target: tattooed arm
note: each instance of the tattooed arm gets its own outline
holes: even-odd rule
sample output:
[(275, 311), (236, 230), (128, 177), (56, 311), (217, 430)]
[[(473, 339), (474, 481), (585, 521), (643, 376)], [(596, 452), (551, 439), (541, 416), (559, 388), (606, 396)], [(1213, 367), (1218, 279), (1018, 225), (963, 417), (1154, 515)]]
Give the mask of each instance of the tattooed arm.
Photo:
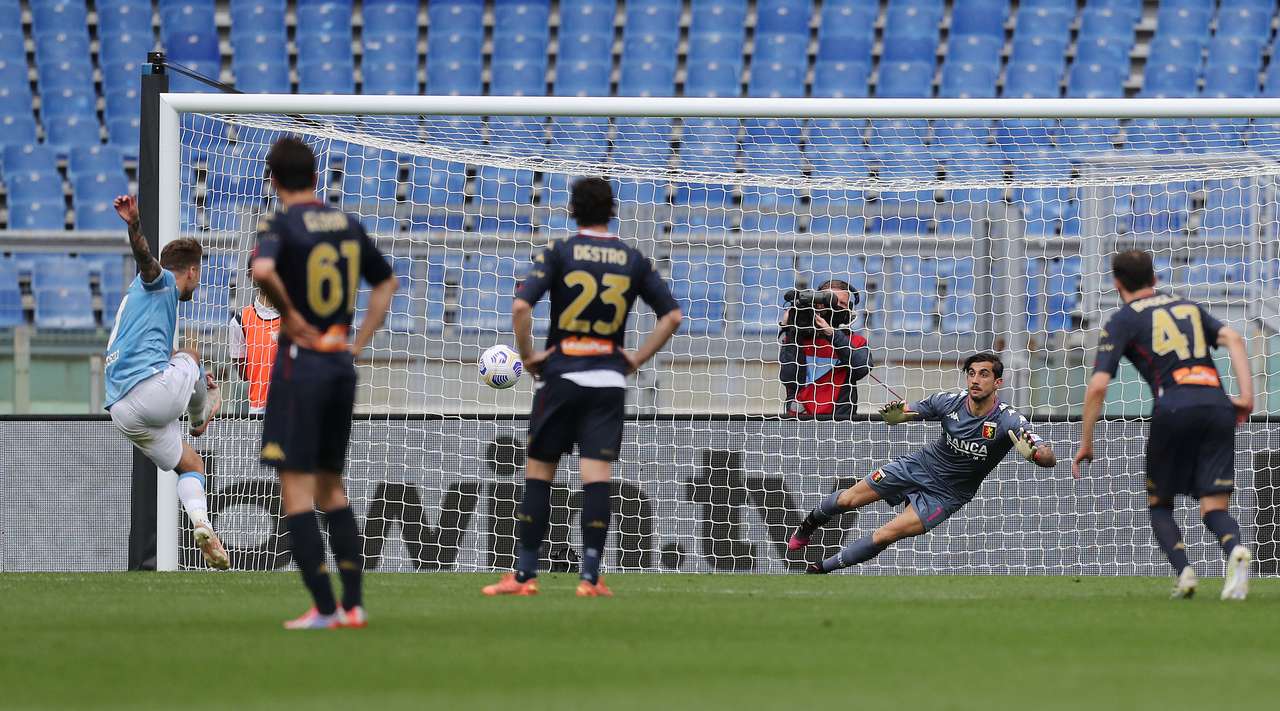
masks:
[(150, 283), (156, 280), (161, 274), (161, 266), (151, 253), (147, 240), (141, 229), (139, 212), (136, 197), (124, 195), (116, 198), (113, 203), (118, 215), (127, 223), (130, 244), (132, 252), (144, 282)]

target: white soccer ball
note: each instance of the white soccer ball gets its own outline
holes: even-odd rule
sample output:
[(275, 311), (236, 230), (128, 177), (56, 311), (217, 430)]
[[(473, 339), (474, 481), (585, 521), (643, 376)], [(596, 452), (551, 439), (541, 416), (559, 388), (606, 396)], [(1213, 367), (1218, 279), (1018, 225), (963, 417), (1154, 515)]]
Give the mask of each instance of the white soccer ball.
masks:
[(479, 373), (483, 382), (493, 388), (498, 389), (506, 389), (512, 387), (520, 378), (523, 372), (523, 364), (518, 354), (511, 348), (505, 345), (495, 345), (486, 350), (481, 356), (479, 362)]

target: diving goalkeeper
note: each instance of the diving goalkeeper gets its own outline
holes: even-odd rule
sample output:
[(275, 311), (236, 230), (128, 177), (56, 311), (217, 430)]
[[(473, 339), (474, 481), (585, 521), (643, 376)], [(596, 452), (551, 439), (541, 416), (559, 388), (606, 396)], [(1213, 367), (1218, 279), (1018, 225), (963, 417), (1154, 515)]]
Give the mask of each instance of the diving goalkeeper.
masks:
[(879, 413), (890, 426), (913, 420), (936, 420), (942, 424), (942, 436), (929, 446), (889, 463), (846, 490), (833, 492), (811, 511), (787, 543), (792, 552), (806, 547), (815, 531), (837, 515), (882, 500), (894, 506), (906, 502), (905, 508), (888, 523), (843, 548), (837, 555), (808, 566), (806, 573), (823, 574), (869, 561), (896, 541), (922, 534), (936, 527), (972, 500), (984, 479), (1013, 448), (1026, 459), (1044, 468), (1053, 468), (1057, 462), (1051, 448), (1027, 428), (1027, 419), (999, 400), (998, 390), (1002, 384), (1003, 363), (994, 353), (977, 353), (966, 359), (963, 368), (966, 378), (967, 391), (939, 393), (909, 406), (900, 400), (885, 405)]

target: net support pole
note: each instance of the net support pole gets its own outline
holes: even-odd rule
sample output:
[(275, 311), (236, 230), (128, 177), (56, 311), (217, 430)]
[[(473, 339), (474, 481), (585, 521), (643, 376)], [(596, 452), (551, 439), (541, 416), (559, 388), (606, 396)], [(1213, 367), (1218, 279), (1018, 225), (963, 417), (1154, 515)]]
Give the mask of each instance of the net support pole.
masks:
[[(158, 125), (159, 96), (168, 90), (168, 76), (163, 71), (162, 56), (148, 55), (149, 64), (143, 65), (141, 79), (138, 184), (138, 199), (141, 225), (153, 254), (159, 252), (158, 208), (160, 200)], [(139, 450), (134, 447), (132, 458), (131, 506), (128, 565), (130, 570), (151, 570), (160, 568), (159, 541), (166, 530), (159, 525), (159, 490), (156, 466)], [(176, 546), (173, 552), (176, 563)], [(171, 500), (176, 507), (176, 498)]]

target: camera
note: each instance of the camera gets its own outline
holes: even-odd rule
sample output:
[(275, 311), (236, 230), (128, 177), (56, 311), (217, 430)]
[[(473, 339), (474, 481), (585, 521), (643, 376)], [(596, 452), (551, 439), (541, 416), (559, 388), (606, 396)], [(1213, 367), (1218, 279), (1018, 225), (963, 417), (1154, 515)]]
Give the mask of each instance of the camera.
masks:
[[(838, 296), (835, 292), (827, 290), (789, 289), (784, 294), (784, 300), (789, 306), (791, 313), (788, 325), (795, 328), (798, 335), (811, 338), (816, 330), (816, 317), (820, 316), (832, 327), (838, 329), (848, 325), (852, 319), (851, 309), (841, 307)], [(855, 290), (851, 290), (851, 298), (856, 305), (860, 297)]]

